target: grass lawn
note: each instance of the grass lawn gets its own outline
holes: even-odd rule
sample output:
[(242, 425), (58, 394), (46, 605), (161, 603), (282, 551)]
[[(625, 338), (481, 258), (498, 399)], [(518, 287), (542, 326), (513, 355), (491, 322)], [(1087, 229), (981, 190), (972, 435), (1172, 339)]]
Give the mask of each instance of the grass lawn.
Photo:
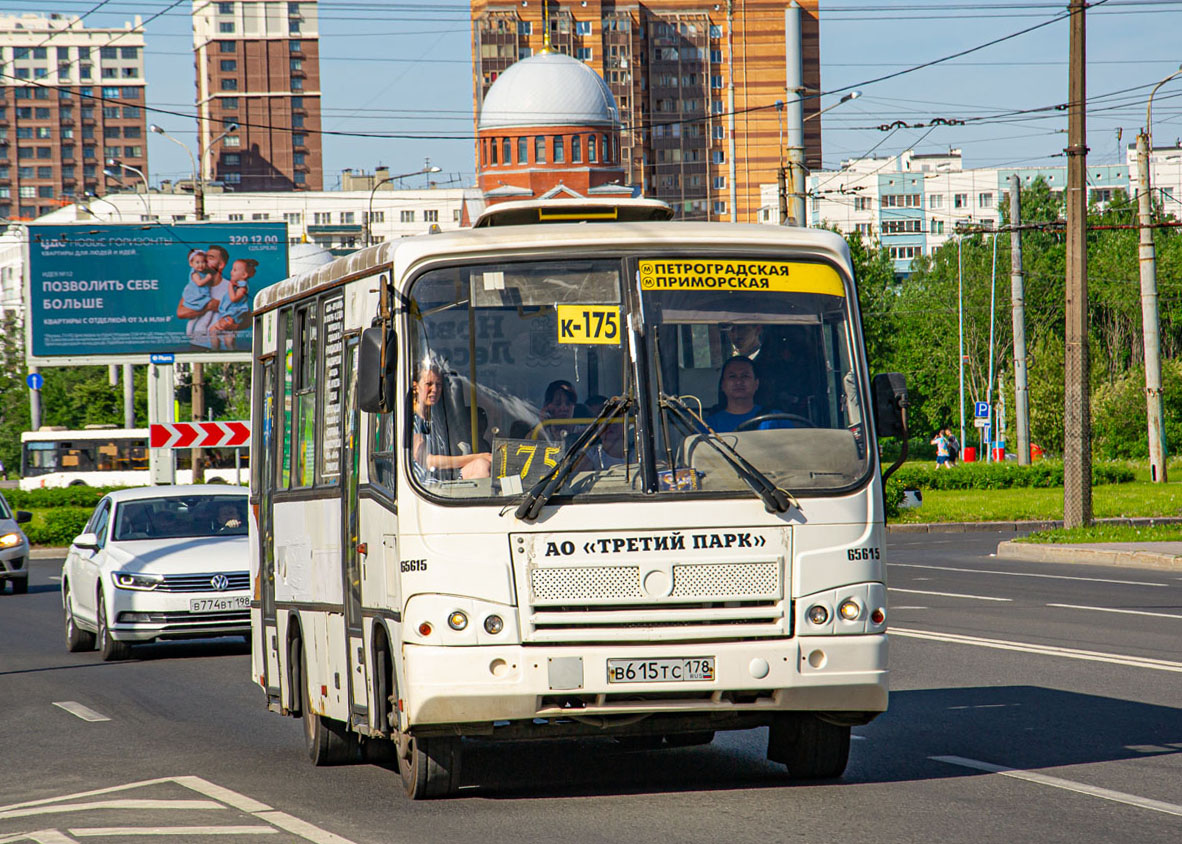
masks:
[[(899, 517), (890, 521), (896, 523), (970, 522), (985, 521), (1052, 520), (1063, 518), (1063, 488), (1013, 488), (992, 490), (926, 490), (921, 507), (902, 510)], [(1093, 509), (1095, 518), (1182, 516), (1182, 482), (1172, 482), (1162, 485), (1140, 480), (1129, 483), (1093, 486)], [(1104, 539), (1091, 541), (1121, 541)]]
[(1013, 540), (1019, 542), (1044, 543), (1089, 543), (1112, 542), (1147, 542), (1182, 541), (1182, 525), (1156, 525), (1148, 527), (1136, 527), (1125, 525), (1094, 525), (1087, 527), (1041, 531)]

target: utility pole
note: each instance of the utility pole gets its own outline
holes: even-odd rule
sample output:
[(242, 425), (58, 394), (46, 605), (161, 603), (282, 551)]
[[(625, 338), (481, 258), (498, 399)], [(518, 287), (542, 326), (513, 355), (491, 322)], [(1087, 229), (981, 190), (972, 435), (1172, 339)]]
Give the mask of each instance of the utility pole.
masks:
[(1155, 246), (1153, 237), (1150, 183), (1150, 138), (1148, 125), (1137, 137), (1139, 233), (1139, 258), (1147, 412), (1148, 448), (1152, 482), (1165, 483), (1167, 478), (1163, 417), (1164, 413), (1161, 374), (1158, 298), (1156, 275)]
[(728, 130), (728, 178), (730, 211), (729, 216), (730, 222), (737, 222), (736, 151), (735, 126), (734, 55), (734, 39), (733, 0), (727, 0), (726, 8), (727, 26), (727, 68), (728, 86), (727, 90)]
[[(786, 88), (785, 113), (787, 182), (781, 193), (786, 210), (781, 219), (781, 225), (804, 226), (806, 209), (805, 194), (805, 155), (803, 105), (803, 53), (801, 19), (801, 7), (795, 2), (790, 2), (785, 11), (785, 44)], [(778, 179), (784, 179), (784, 170), (782, 166)]]
[[(191, 417), (194, 422), (204, 421), (204, 363), (196, 362), (191, 365)], [(204, 193), (205, 157), (206, 147), (200, 143), (202, 135), (199, 131), (198, 165), (194, 182), (195, 216), (198, 222), (206, 220), (205, 198)], [(191, 454), (192, 484), (204, 483), (205, 478), (204, 471), (205, 467), (204, 448), (192, 448)]]
[(1064, 476), (1064, 523), (1067, 528), (1090, 525), (1093, 519), (1091, 477), (1089, 384), (1087, 264), (1086, 239), (1086, 155), (1086, 0), (1071, 0), (1069, 8), (1069, 83), (1066, 212), (1066, 332)]
[(1019, 465), (1028, 465), (1030, 461), (1030, 446), (1026, 343), (1024, 317), (1024, 282), (1020, 223), (1021, 225), (1020, 178), (1018, 174), (1012, 174), (1010, 178), (1011, 269), (1011, 289), (1014, 354), (1015, 415), (1018, 459)]
[(134, 398), (134, 380), (133, 365), (129, 364), (122, 364), (123, 388), (124, 422), (124, 428), (135, 428)]

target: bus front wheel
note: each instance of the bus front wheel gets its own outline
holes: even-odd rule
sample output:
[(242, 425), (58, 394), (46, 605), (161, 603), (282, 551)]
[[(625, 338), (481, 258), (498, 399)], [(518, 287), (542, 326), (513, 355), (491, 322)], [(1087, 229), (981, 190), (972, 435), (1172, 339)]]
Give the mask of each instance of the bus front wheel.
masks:
[(779, 762), (787, 767), (789, 776), (794, 779), (828, 779), (840, 777), (846, 768), (850, 747), (850, 727), (832, 724), (807, 713), (785, 713), (777, 716), (770, 727), (767, 756), (770, 761)]
[(461, 738), (447, 736), (417, 737), (401, 734), (398, 738), (398, 764), (405, 791), (411, 799), (427, 799), (451, 796), (458, 790), (460, 780)]

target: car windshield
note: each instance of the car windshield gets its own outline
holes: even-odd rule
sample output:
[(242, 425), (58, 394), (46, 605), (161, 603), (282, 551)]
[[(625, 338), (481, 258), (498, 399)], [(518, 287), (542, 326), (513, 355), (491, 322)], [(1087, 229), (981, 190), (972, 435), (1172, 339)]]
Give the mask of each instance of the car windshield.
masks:
[(214, 495), (191, 495), (141, 499), (120, 503), (115, 510), (114, 540), (119, 541), (190, 537), (243, 536), (247, 534), (247, 500), (245, 496)]
[[(471, 265), (429, 270), (418, 277), (409, 291), (410, 384), (405, 385), (408, 462), (416, 481), (429, 496), (472, 499), (521, 497), (553, 473), (546, 498), (666, 494), (751, 494), (752, 468), (762, 486), (809, 494), (852, 486), (866, 476), (868, 464), (862, 393), (846, 286), (837, 269), (825, 263), (765, 261), (756, 256), (659, 259), (624, 257)], [(736, 470), (732, 448), (751, 468)], [(644, 327), (630, 342), (629, 321)]]

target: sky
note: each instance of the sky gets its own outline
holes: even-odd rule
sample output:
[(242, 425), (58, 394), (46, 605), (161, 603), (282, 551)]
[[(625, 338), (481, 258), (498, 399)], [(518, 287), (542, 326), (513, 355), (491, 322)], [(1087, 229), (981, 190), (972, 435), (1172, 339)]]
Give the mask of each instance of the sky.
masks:
[[(825, 169), (837, 168), (843, 159), (868, 155), (888, 156), (912, 148), (923, 154), (961, 148), (965, 167), (1048, 166), (1064, 163), (1066, 111), (1012, 112), (1052, 107), (1067, 100), (1068, 29), (1063, 0), (999, 0), (990, 4), (960, 0), (821, 0), (822, 108), (835, 102), (847, 89), (861, 90), (861, 96), (822, 116)], [(470, 185), (474, 181), (471, 54), (468, 4), (454, 0), (415, 2), (364, 0), (320, 0), (323, 129), (324, 139), (325, 188), (339, 187), (341, 169), (370, 170), (387, 165), (393, 173), (417, 171), (429, 163), (442, 169), (433, 179), (440, 185)], [(1089, 162), (1107, 164), (1121, 159), (1144, 121), (1145, 100), (1152, 86), (1178, 68), (1182, 59), (1182, 0), (1105, 0), (1088, 11)], [(189, 0), (45, 0), (29, 4), (0, 0), (0, 13), (87, 14), (86, 26), (121, 26), (138, 14), (147, 19), (146, 46), (147, 105), (180, 114), (149, 113), (148, 119), (195, 148), (193, 57)], [(1154, 145), (1173, 145), (1182, 135), (1182, 76), (1161, 89), (1154, 101)], [(148, 135), (150, 181), (188, 177), (191, 168), (185, 151), (165, 139)], [(879, 82), (869, 81), (964, 51), (1050, 21), (1041, 27), (955, 59)], [(936, 120), (966, 120), (964, 125), (929, 125)], [(382, 138), (350, 137), (348, 133), (381, 134)]]

